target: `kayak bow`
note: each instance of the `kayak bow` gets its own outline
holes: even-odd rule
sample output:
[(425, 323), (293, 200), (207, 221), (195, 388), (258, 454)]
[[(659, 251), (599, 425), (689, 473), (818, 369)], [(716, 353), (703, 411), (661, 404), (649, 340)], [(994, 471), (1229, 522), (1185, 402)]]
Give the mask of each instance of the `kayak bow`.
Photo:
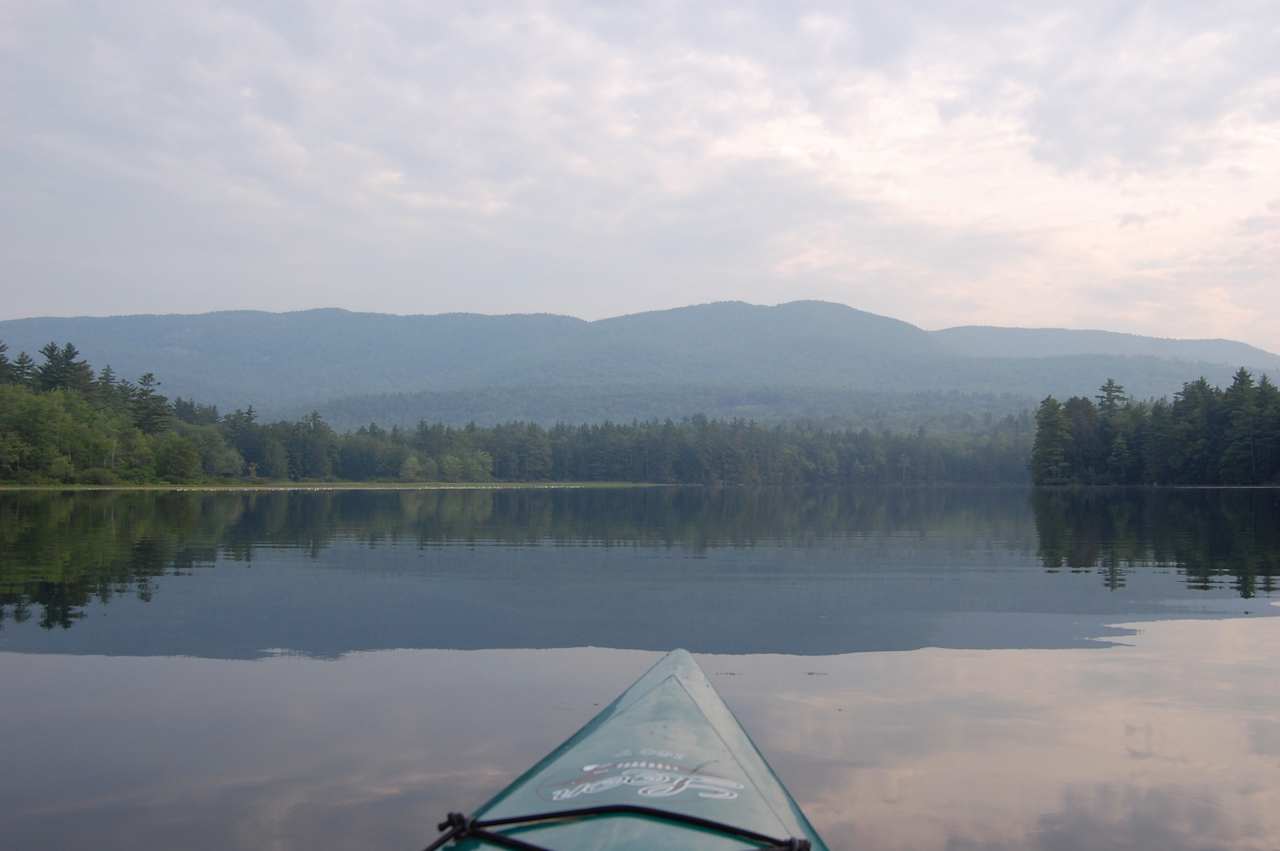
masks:
[(691, 656), (684, 650), (670, 652), (583, 728), (469, 817), (453, 812), (438, 828), (444, 832), (426, 851), (448, 846), (461, 849), (492, 847), (564, 851), (583, 849), (690, 849), (694, 851), (736, 851), (767, 848), (827, 851), (821, 839)]

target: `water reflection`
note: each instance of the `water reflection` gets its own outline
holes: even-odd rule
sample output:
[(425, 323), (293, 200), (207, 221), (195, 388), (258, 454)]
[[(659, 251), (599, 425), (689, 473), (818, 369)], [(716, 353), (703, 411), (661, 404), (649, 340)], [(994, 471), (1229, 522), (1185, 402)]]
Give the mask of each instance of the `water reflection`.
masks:
[[(820, 657), (705, 655), (698, 659), (833, 847), (864, 851), (1272, 848), (1280, 832), (1280, 764), (1277, 754), (1280, 661), (1269, 649), (1280, 643), (1280, 618), (1148, 623), (1130, 646), (1106, 652), (929, 650)], [(25, 684), (18, 700), (6, 702), (6, 721), (24, 735), (9, 739), (0, 790), (6, 809), (5, 840), (15, 847), (182, 848), (417, 848), (446, 809), (473, 806), (523, 770), (644, 670), (656, 654), (598, 649), (561, 650), (405, 651), (352, 654), (335, 663), (285, 656), (256, 662), (165, 658), (57, 656), (0, 653), (0, 680)]]
[(1273, 491), (1043, 491), (1000, 490), (784, 491), (659, 490), (486, 492), (0, 494), (0, 683), (5, 683), (6, 766), (0, 777), (5, 843), (16, 847), (179, 848), (419, 848), (444, 810), (478, 803), (582, 723), (667, 648), (689, 646), (834, 847), (989, 851), (1130, 848), (1276, 848), (1280, 826), (1280, 618), (1269, 617), (1280, 544), (1280, 493)]
[(1100, 654), (1082, 651), (922, 651), (902, 655), (866, 654), (826, 658), (816, 667), (823, 675), (816, 683), (783, 660), (740, 666), (757, 674), (717, 683), (753, 729), (761, 729), (781, 753), (784, 771), (813, 798), (810, 811), (851, 849), (1005, 849), (1274, 848), (1280, 835), (1280, 762), (1267, 743), (1278, 719), (1280, 661), (1267, 648), (1280, 638), (1280, 622), (1270, 619), (1162, 623), (1146, 625), (1131, 646)]
[(1280, 491), (1273, 489), (1226, 490), (1214, 489), (1153, 489), (1135, 490), (1082, 489), (1076, 490), (1039, 490), (1032, 493), (1040, 559), (1049, 570), (1097, 571), (1108, 588), (1121, 588), (1135, 569), (1146, 567), (1175, 568), (1183, 574), (1189, 588), (1204, 590), (1230, 585), (1242, 598), (1274, 593), (1280, 568)]
[(1109, 624), (1169, 616), (1237, 614), (1260, 609), (1250, 598), (1272, 594), (1280, 559), (1280, 493), (1273, 491), (1093, 491), (951, 490), (807, 491), (664, 489), (615, 490), (264, 493), (14, 493), (0, 495), (0, 650), (254, 658), (282, 650), (324, 657), (384, 648), (610, 647), (661, 650), (676, 646), (717, 653), (776, 652), (814, 654), (924, 647), (1073, 647), (1125, 633)]

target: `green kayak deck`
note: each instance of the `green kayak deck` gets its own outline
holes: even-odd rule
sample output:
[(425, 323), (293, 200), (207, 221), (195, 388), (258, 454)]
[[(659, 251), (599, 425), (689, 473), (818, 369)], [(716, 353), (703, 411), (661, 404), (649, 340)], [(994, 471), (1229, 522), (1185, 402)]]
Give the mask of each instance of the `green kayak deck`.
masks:
[(431, 847), (457, 848), (532, 847), (562, 851), (585, 849), (695, 849), (702, 851), (777, 847), (827, 849), (818, 835), (692, 657), (682, 649), (669, 653), (582, 729), (465, 820), (455, 816), (451, 841), (448, 834)]

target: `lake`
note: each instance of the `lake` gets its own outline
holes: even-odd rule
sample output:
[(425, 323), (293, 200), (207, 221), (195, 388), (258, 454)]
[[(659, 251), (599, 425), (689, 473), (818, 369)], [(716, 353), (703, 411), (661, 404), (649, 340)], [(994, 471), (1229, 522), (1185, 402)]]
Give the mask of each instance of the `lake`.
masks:
[(691, 650), (833, 849), (1273, 849), (1280, 846), (1280, 597), (1280, 490), (1033, 491), (1018, 489), (791, 490), (628, 488), (548, 490), (0, 493), (0, 660), (7, 774), (0, 776), (4, 844), (17, 848), (416, 849), (426, 844), (446, 810), (473, 808), (569, 735), (671, 647)]

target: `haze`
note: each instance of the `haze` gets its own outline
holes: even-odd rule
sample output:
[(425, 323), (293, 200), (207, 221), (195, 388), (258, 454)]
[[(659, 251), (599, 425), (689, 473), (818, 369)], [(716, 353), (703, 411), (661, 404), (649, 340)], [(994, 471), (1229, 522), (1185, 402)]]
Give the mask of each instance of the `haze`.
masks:
[(809, 4), (795, 14), (774, 4), (589, 4), (77, 3), (9, 2), (0, 5), (0, 219), (0, 317), (329, 306), (404, 313), (553, 311), (590, 318), (727, 298), (767, 303), (823, 298), (935, 327), (971, 323), (1108, 328), (1164, 336), (1229, 337), (1276, 349), (1280, 328), (1280, 7), (1274, 3), (1048, 4)]

